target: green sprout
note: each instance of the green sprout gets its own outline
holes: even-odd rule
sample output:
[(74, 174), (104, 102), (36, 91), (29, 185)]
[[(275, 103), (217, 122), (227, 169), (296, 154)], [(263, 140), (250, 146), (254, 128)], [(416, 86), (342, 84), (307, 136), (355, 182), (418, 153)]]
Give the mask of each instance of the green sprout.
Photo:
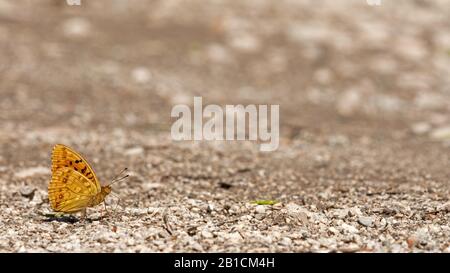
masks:
[(278, 201), (274, 200), (255, 200), (250, 202), (253, 204), (260, 205), (274, 205), (278, 203)]

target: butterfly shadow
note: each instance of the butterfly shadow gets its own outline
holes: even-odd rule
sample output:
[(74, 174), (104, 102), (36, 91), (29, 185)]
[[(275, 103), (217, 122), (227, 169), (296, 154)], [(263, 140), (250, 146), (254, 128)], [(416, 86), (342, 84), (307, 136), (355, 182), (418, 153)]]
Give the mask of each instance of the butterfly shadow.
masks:
[(81, 220), (76, 217), (72, 215), (63, 215), (59, 216), (52, 214), (47, 214), (43, 216), (47, 217), (42, 221), (47, 222), (54, 222), (52, 221), (67, 223), (73, 224), (78, 222)]
[(81, 219), (83, 218), (78, 218), (72, 215), (62, 215), (48, 214), (43, 215), (46, 217), (43, 221), (46, 222), (54, 222), (52, 221), (67, 223), (73, 224), (79, 222), (86, 222), (90, 223), (103, 220), (108, 217), (102, 216), (101, 216), (93, 218), (87, 218)]

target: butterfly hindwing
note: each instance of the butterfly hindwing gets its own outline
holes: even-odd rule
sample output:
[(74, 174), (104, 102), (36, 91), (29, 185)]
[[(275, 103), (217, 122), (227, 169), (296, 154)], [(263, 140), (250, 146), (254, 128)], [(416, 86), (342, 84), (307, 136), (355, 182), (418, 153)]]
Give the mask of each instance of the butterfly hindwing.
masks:
[(68, 167), (58, 168), (53, 174), (51, 182), (50, 182), (48, 191), (50, 204), (53, 210), (63, 212), (74, 212), (79, 211), (90, 206), (93, 200), (99, 191), (93, 182), (80, 173)]
[(84, 158), (79, 154), (70, 148), (66, 146), (61, 144), (57, 144), (54, 148), (52, 154), (52, 173), (54, 173), (58, 170), (64, 168), (69, 168), (81, 174), (94, 183), (98, 191), (101, 191), (101, 187), (95, 174), (92, 168)]

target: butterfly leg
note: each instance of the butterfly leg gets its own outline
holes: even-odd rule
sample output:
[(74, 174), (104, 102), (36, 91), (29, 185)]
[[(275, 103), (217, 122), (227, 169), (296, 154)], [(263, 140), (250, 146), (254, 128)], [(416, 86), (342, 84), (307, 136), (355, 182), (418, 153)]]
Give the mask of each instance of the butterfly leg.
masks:
[(82, 210), (81, 213), (81, 220), (84, 221), (86, 220), (87, 210), (86, 208)]
[(103, 201), (104, 205), (104, 211), (107, 213), (105, 214), (109, 216), (110, 215), (108, 210), (107, 209), (106, 201)]

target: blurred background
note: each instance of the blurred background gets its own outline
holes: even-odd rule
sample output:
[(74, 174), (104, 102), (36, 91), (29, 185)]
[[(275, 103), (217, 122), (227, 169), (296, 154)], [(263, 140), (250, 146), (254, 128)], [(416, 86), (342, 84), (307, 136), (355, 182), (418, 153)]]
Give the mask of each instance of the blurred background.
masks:
[[(136, 226), (142, 227), (142, 218), (128, 215), (130, 209), (141, 210), (166, 208), (178, 217), (171, 222), (181, 237), (174, 241), (161, 227), (164, 236), (144, 237), (159, 243), (145, 246), (151, 251), (172, 251), (176, 250), (295, 251), (333, 247), (334, 242), (356, 242), (352, 250), (371, 248), (384, 251), (407, 249), (406, 239), (427, 221), (448, 227), (448, 218), (436, 208), (448, 201), (448, 183), (450, 176), (450, 5), (448, 0), (382, 0), (381, 6), (369, 6), (366, 0), (244, 0), (191, 0), (81, 0), (81, 6), (68, 6), (64, 0), (0, 0), (0, 197), (4, 229), (20, 231), (33, 218), (37, 227), (46, 226), (37, 218), (35, 210), (48, 209), (46, 188), (50, 177), (50, 155), (53, 144), (64, 143), (81, 152), (92, 164), (103, 184), (125, 166), (130, 168), (131, 180), (113, 187), (123, 199), (123, 218), (115, 217), (117, 223), (129, 226), (131, 216)], [(203, 104), (280, 104), (280, 148), (273, 153), (261, 153), (256, 142), (171, 142), (171, 108), (177, 104), (193, 104), (193, 96), (203, 96)], [(357, 226), (355, 215), (372, 215), (366, 225), (392, 223), (381, 238), (376, 230), (363, 229), (361, 239), (342, 239), (340, 234), (354, 233), (354, 229), (332, 219), (334, 208), (356, 208), (356, 214), (336, 212), (340, 219)], [(249, 200), (272, 199), (291, 204), (281, 216), (266, 217), (260, 206), (254, 220)], [(0, 244), (13, 250), (49, 248), (35, 245), (11, 231)], [(448, 248), (448, 230), (435, 229), (436, 237), (423, 247), (436, 252)], [(285, 215), (314, 223), (303, 232), (284, 219)], [(214, 224), (202, 236), (184, 230), (195, 222), (200, 231), (206, 219)], [(107, 251), (132, 249), (125, 240), (118, 246), (102, 248)], [(55, 251), (64, 250), (65, 235), (52, 243)], [(74, 249), (83, 249), (91, 244), (98, 247), (88, 232), (86, 241)], [(36, 243), (59, 235), (44, 230)], [(154, 227), (162, 225), (160, 217), (143, 218)], [(337, 227), (339, 233), (330, 232), (322, 223)], [(313, 240), (334, 237), (331, 243)], [(236, 227), (230, 218), (244, 224)], [(420, 233), (428, 239), (427, 229)], [(248, 237), (241, 238), (236, 229)], [(306, 241), (304, 233), (314, 239)]]
[(165, 131), (170, 127), (170, 108), (177, 103), (192, 104), (194, 95), (203, 95), (205, 104), (281, 104), (283, 137), (291, 141), (302, 128), (319, 133), (359, 132), (367, 129), (372, 134), (380, 134), (419, 122), (418, 131), (448, 123), (449, 97), (450, 12), (447, 0), (383, 1), (381, 6), (370, 6), (363, 0), (326, 1), (291, 0), (281, 1), (179, 1), (116, 0), (82, 1), (82, 6), (68, 6), (64, 0), (16, 1), (0, 0), (0, 90), (2, 95), (0, 121), (3, 129), (25, 126), (29, 128), (63, 127), (80, 129), (110, 127)]

